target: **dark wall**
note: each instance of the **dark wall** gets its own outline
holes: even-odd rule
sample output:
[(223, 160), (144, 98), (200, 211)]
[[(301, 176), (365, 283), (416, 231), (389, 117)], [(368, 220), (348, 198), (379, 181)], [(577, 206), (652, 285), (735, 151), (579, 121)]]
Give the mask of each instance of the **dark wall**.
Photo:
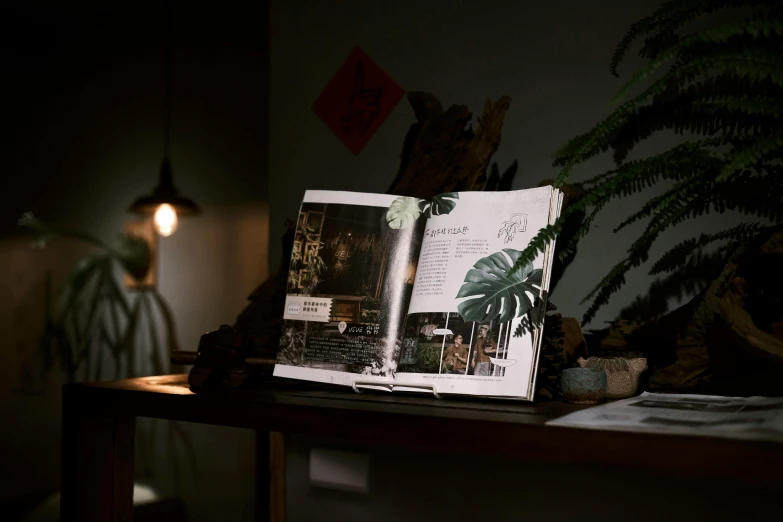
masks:
[[(3, 66), (3, 131), (1, 163), (3, 203), (0, 207), (0, 227), (7, 232), (22, 211), (29, 210), (74, 220), (88, 218), (105, 188), (120, 184), (130, 185), (129, 176), (149, 191), (156, 181), (163, 143), (163, 46), (166, 11), (162, 3), (155, 8), (140, 7), (120, 9), (7, 8), (2, 12)], [(195, 195), (207, 195), (211, 205), (237, 205), (266, 198), (267, 184), (265, 177), (268, 109), (266, 9), (262, 7), (235, 9), (196, 8), (174, 9), (172, 27), (173, 56), (172, 87), (172, 156), (175, 178), (181, 188)], [(86, 168), (103, 166), (106, 158), (128, 162), (143, 144), (148, 168), (125, 172)], [(190, 163), (192, 150), (204, 147), (220, 162), (221, 169), (208, 171)], [(83, 211), (74, 208), (83, 204), (93, 205)], [(138, 194), (127, 193), (128, 203)]]
[[(163, 55), (164, 4), (130, 4), (109, 8), (4, 7), (0, 10), (2, 135), (0, 142), (0, 319), (0, 452), (4, 459), (0, 481), (0, 505), (51, 493), (59, 488), (59, 416), (61, 373), (56, 369), (41, 377), (41, 357), (37, 343), (43, 324), (44, 280), (49, 273), (56, 289), (90, 247), (65, 241), (53, 243), (44, 251), (31, 251), (28, 238), (15, 225), (19, 216), (30, 209), (42, 218), (91, 233), (110, 243), (131, 217), (126, 210), (135, 197), (151, 190), (156, 183), (163, 152)], [(234, 320), (252, 290), (267, 274), (268, 216), (268, 15), (264, 1), (245, 8), (174, 8), (172, 18), (173, 40), (171, 158), (176, 186), (202, 206), (203, 216), (182, 221), (176, 234), (159, 242), (158, 288), (173, 310), (180, 347), (195, 350), (200, 334)], [(154, 435), (136, 455), (146, 455), (154, 465), (137, 470), (161, 495), (178, 495), (186, 499), (191, 520), (252, 520), (253, 488), (253, 433), (205, 426), (185, 426), (171, 438), (172, 425), (159, 421)], [(151, 373), (148, 344), (138, 344), (139, 373)], [(149, 437), (153, 426), (145, 420), (138, 429)]]

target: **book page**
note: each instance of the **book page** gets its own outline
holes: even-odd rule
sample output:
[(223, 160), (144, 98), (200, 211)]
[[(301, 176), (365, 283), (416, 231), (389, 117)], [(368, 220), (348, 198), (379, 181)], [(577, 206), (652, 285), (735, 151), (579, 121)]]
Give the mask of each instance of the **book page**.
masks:
[[(539, 303), (538, 315), (541, 319), (541, 323), (534, 325), (535, 329), (534, 347), (535, 355), (533, 364), (532, 379), (529, 383), (528, 388), (528, 397), (533, 401), (538, 372), (544, 323), (545, 316), (552, 272), (552, 265), (554, 260), (555, 252), (556, 240), (553, 240), (550, 244), (545, 253), (543, 279), (541, 289), (542, 298)], [(558, 190), (554, 190), (553, 195), (552, 206), (549, 219), (549, 225), (554, 224), (559, 217), (561, 212), (564, 198), (564, 193)]]
[(288, 277), (284, 324), (274, 375), (350, 386), (356, 381), (384, 384), (391, 384), (399, 355), (404, 317), (412, 291), (425, 219), (421, 213), (419, 200), (388, 195), (325, 191), (307, 191), (301, 207), (295, 233)]
[(539, 230), (548, 224), (559, 207), (559, 193), (549, 186), (528, 190), (504, 192), (461, 192), (444, 204), (434, 208), (425, 228), (415, 282), (405, 324), (402, 349), (394, 389), (408, 391), (407, 385), (432, 385), (440, 393), (447, 393), (525, 398), (531, 397), (539, 341), (535, 327), (536, 299), (545, 289), (551, 262), (547, 253), (539, 255), (532, 264), (507, 277), (506, 273)]

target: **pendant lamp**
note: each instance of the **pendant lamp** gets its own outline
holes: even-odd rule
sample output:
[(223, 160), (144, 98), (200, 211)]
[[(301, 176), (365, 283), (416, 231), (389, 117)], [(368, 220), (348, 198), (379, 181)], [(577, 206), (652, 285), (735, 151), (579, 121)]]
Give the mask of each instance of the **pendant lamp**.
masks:
[(153, 189), (152, 193), (136, 199), (129, 209), (131, 213), (148, 217), (152, 215), (155, 231), (164, 238), (176, 232), (179, 217), (198, 215), (201, 211), (194, 201), (180, 194), (173, 182), (173, 176), (169, 156), (171, 89), (171, 8), (167, 6), (167, 20), (164, 55), (164, 158), (161, 165), (158, 185)]

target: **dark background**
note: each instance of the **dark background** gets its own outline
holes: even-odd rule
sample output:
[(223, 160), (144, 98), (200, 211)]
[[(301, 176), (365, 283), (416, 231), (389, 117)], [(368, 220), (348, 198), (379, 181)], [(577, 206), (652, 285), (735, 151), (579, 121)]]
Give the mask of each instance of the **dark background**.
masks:
[[(0, 477), (0, 520), (24, 503), (37, 500), (59, 489), (59, 418), (61, 374), (56, 368), (42, 379), (37, 341), (42, 329), (44, 276), (51, 274), (56, 289), (79, 258), (94, 250), (70, 241), (54, 242), (45, 251), (31, 251), (28, 236), (15, 225), (22, 212), (32, 211), (41, 218), (87, 232), (110, 243), (131, 217), (126, 211), (133, 200), (155, 187), (163, 154), (163, 121), (165, 4), (149, 2), (67, 7), (51, 5), (3, 6), (0, 11), (2, 66), (2, 136), (0, 140), (0, 339), (0, 452), (3, 456)], [(195, 350), (200, 334), (234, 320), (249, 294), (267, 273), (268, 217), (268, 14), (264, 1), (242, 7), (216, 7), (204, 2), (174, 7), (172, 15), (172, 69), (171, 156), (175, 185), (203, 208), (203, 216), (182, 221), (176, 234), (159, 242), (159, 289), (173, 310), (181, 348)], [(185, 426), (192, 454), (180, 438), (171, 443), (169, 423), (159, 421), (154, 438), (139, 450), (155, 463), (150, 470), (138, 466), (141, 477), (162, 495), (184, 497), (192, 520), (243, 520), (253, 516), (253, 433), (205, 426)], [(142, 421), (139, 429), (150, 433), (151, 421)], [(142, 349), (137, 359), (144, 365), (148, 358)]]
[[(194, 350), (201, 333), (233, 321), (251, 291), (280, 260), (279, 240), (285, 219), (295, 219), (305, 188), (384, 192), (397, 170), (403, 137), (415, 118), (404, 100), (357, 157), (346, 149), (311, 111), (313, 102), (357, 44), (405, 89), (435, 92), (445, 106), (459, 102), (478, 112), (487, 97), (512, 96), (497, 160), (502, 171), (516, 159), (520, 169), (513, 188), (528, 188), (555, 174), (549, 155), (565, 141), (589, 128), (610, 110), (609, 100), (623, 82), (608, 74), (609, 57), (629, 26), (661, 5), (658, 0), (561, 0), (552, 2), (441, 0), (360, 1), (281, 0), (236, 8), (201, 3), (173, 9), (172, 134), (171, 158), (176, 185), (204, 208), (202, 217), (182, 221), (176, 234), (160, 243), (159, 289), (174, 310), (181, 347)], [(0, 165), (0, 423), (0, 511), (53, 492), (59, 488), (59, 418), (61, 376), (55, 371), (41, 379), (36, 341), (41, 332), (45, 274), (60, 282), (88, 248), (70, 243), (53, 244), (44, 252), (33, 251), (14, 223), (23, 211), (112, 240), (128, 219), (127, 205), (156, 184), (163, 149), (163, 4), (128, 3), (102, 7), (4, 6), (0, 11), (2, 122)], [(764, 490), (738, 490), (725, 483), (696, 483), (688, 478), (566, 466), (547, 466), (380, 448), (371, 450), (370, 495), (340, 494), (309, 485), (308, 451), (320, 442), (301, 437), (287, 442), (287, 520), (502, 520), (735, 520), (777, 500), (764, 498)], [(162, 423), (148, 449), (157, 462), (146, 476), (161, 494), (184, 497), (191, 521), (253, 520), (253, 433), (206, 426), (184, 425), (193, 453), (169, 441), (170, 424)], [(610, 229), (640, 205), (640, 198), (618, 200), (598, 219), (552, 298), (564, 315), (580, 317), (585, 307), (578, 302), (619, 258), (639, 231), (632, 226), (616, 237)], [(652, 282), (642, 266), (591, 326), (601, 326)], [(682, 239), (718, 228), (732, 215), (687, 223), (661, 240), (651, 259)], [(639, 147), (639, 157), (672, 145), (674, 138), (656, 135)], [(601, 157), (575, 171), (576, 180), (611, 167), (610, 157)], [(177, 471), (171, 466), (174, 456), (187, 465)], [(619, 71), (626, 77), (633, 69), (633, 59)]]

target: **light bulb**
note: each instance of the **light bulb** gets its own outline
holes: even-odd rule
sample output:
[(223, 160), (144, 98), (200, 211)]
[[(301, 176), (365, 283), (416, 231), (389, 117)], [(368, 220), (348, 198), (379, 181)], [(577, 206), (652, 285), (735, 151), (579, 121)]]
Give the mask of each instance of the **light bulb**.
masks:
[(178, 222), (176, 211), (170, 204), (160, 204), (155, 212), (153, 220), (155, 230), (160, 236), (167, 237), (173, 234), (177, 230)]

